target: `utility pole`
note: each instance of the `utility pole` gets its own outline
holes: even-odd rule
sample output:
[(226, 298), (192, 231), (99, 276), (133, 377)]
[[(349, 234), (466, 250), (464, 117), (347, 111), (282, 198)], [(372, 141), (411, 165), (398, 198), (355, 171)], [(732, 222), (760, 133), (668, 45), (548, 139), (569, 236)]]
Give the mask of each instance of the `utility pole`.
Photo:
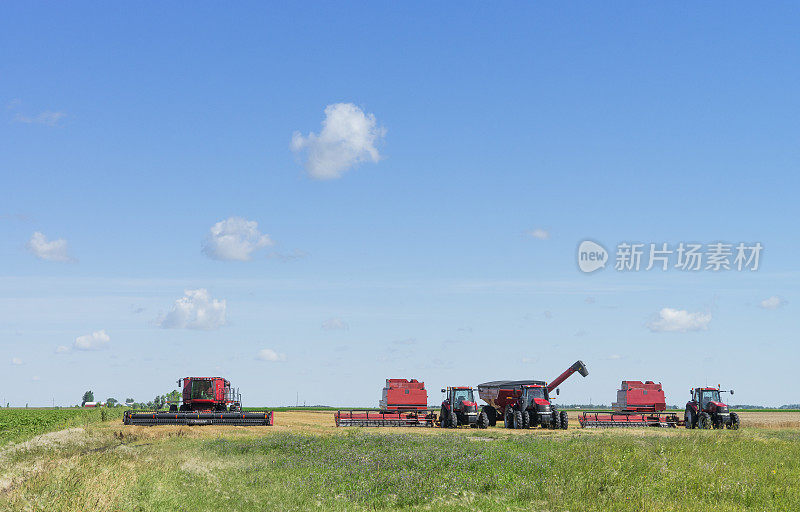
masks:
[(299, 391), (297, 392), (296, 403), (296, 407), (300, 406), (299, 405)]

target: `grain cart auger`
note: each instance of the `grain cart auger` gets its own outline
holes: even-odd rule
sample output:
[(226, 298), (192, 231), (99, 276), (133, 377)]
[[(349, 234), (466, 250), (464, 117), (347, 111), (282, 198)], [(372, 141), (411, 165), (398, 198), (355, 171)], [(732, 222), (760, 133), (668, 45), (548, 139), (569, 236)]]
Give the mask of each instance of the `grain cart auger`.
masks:
[(684, 424), (675, 412), (666, 412), (666, 404), (665, 395), (661, 383), (656, 383), (652, 381), (622, 381), (620, 388), (617, 392), (617, 401), (612, 404), (612, 411), (586, 411), (581, 413), (578, 420), (582, 428), (647, 427), (655, 427), (674, 428)]
[(539, 426), (554, 429), (566, 429), (568, 425), (567, 411), (558, 411), (551, 401), (550, 394), (554, 389), (559, 394), (557, 387), (573, 374), (577, 372), (585, 378), (588, 374), (588, 370), (583, 362), (579, 360), (550, 383), (536, 380), (504, 381), (495, 381), (479, 384), (478, 389), (480, 398), (488, 404), (482, 408), (487, 415), (490, 426), (494, 426), (500, 417), (507, 428), (527, 428)]
[(124, 412), (123, 423), (127, 425), (227, 425), (250, 426), (273, 426), (273, 411), (243, 411), (241, 405), (241, 395), (237, 389), (231, 388), (229, 380), (219, 377), (187, 377), (178, 380), (178, 386), (182, 388), (182, 404), (171, 403), (168, 411), (156, 410), (147, 411), (141, 410), (129, 410)]
[(469, 426), (475, 428), (486, 429), (489, 425), (488, 417), (485, 411), (478, 411), (477, 403), (474, 398), (473, 389), (470, 387), (449, 387), (441, 391), (447, 394), (442, 402), (439, 420), (439, 425), (444, 428), (456, 428), (460, 426)]
[[(737, 430), (740, 426), (740, 419), (737, 413), (729, 411), (729, 406), (721, 401), (720, 394), (726, 392), (718, 388), (708, 387), (690, 389), (691, 399), (687, 402), (684, 417), (686, 428), (715, 429), (727, 428)], [(730, 390), (732, 396), (734, 391)]]
[(434, 427), (437, 419), (435, 413), (429, 410), (427, 404), (427, 392), (423, 383), (414, 379), (387, 379), (386, 384), (382, 391), (382, 398), (379, 403), (380, 410), (340, 410), (333, 414), (336, 427), (358, 426), (363, 427)]

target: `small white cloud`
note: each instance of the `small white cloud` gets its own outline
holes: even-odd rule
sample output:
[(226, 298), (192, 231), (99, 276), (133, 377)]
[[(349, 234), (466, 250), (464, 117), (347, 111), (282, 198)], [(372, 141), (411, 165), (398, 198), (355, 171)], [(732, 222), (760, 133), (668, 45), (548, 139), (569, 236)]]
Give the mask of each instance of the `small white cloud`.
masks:
[(349, 330), (349, 325), (345, 322), (338, 318), (334, 318), (327, 320), (322, 323), (322, 329), (327, 331), (334, 330)]
[(553, 314), (551, 311), (547, 310), (546, 309), (543, 313), (543, 316), (548, 320), (553, 318)]
[(55, 352), (57, 354), (62, 354), (67, 353), (71, 350), (70, 349), (68, 346), (60, 345), (56, 347)]
[(618, 360), (622, 359), (622, 356), (618, 354), (611, 354), (613, 355), (609, 355), (607, 359), (612, 360)]
[(306, 170), (312, 178), (323, 180), (340, 178), (348, 170), (359, 163), (366, 161), (377, 162), (381, 159), (376, 145), (380, 143), (386, 132), (384, 128), (378, 126), (374, 114), (366, 114), (358, 107), (351, 103), (339, 103), (328, 105), (325, 109), (325, 116), (320, 134), (311, 133), (305, 138), (298, 131), (293, 134), (290, 146), (291, 150), (297, 154), (306, 153), (307, 157), (305, 163)]
[(38, 114), (31, 116), (20, 113), (16, 114), (14, 121), (26, 124), (37, 124), (52, 127), (57, 126), (60, 120), (67, 116), (64, 112), (54, 111), (45, 111)]
[(67, 249), (67, 241), (63, 239), (48, 241), (44, 234), (36, 231), (28, 242), (26, 246), (30, 252), (40, 259), (51, 261), (57, 261), (66, 262), (71, 261)]
[(262, 349), (256, 354), (256, 359), (263, 361), (274, 362), (281, 362), (286, 360), (286, 355), (282, 353), (278, 353), (271, 349)]
[(534, 364), (538, 362), (539, 358), (537, 357), (522, 357), (521, 361), (525, 364)]
[(107, 347), (110, 341), (110, 338), (103, 329), (99, 331), (96, 331), (90, 334), (77, 337), (74, 343), (75, 350), (99, 350)]
[(777, 296), (772, 296), (760, 302), (760, 307), (764, 309), (775, 310), (786, 304), (787, 301)]
[(176, 300), (171, 310), (158, 321), (158, 325), (163, 328), (182, 328), (204, 330), (215, 330), (226, 323), (226, 300), (213, 299), (205, 288), (194, 290), (185, 290), (185, 296)]
[(202, 252), (212, 259), (227, 261), (247, 261), (251, 259), (252, 253), (258, 249), (274, 244), (268, 235), (260, 233), (257, 222), (238, 217), (231, 217), (212, 225), (202, 247)]
[(39, 381), (40, 379), (40, 377), (38, 376), (33, 376), (31, 380), (34, 381)]
[(21, 365), (24, 363), (22, 359), (17, 357), (13, 357), (11, 360), (11, 364), (17, 366)]
[(659, 313), (657, 318), (647, 324), (647, 327), (653, 332), (682, 332), (706, 330), (712, 318), (711, 313), (700, 313), (702, 312), (690, 313), (685, 310), (679, 310), (671, 308), (663, 308)]
[(537, 228), (532, 230), (526, 231), (527, 235), (533, 238), (542, 240), (546, 240), (550, 238), (550, 233), (546, 230), (541, 228)]

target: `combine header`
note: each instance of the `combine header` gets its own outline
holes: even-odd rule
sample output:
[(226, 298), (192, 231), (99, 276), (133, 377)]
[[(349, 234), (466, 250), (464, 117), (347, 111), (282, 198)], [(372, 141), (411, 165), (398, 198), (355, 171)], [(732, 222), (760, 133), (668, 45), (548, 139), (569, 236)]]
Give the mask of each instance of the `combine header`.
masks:
[(576, 361), (573, 365), (551, 382), (532, 380), (508, 381), (495, 381), (479, 384), (478, 389), (480, 398), (489, 404), (483, 407), (483, 411), (487, 416), (490, 426), (494, 426), (500, 417), (507, 428), (527, 428), (539, 426), (554, 429), (566, 429), (568, 425), (567, 411), (558, 411), (551, 401), (550, 394), (554, 389), (559, 394), (557, 387), (574, 373), (578, 372), (585, 378), (588, 374), (588, 370), (582, 361)]
[(650, 381), (622, 381), (621, 386), (617, 393), (617, 401), (613, 403), (611, 412), (589, 411), (583, 412), (579, 417), (579, 422), (582, 428), (649, 427), (657, 427), (674, 428), (685, 424), (675, 413), (666, 412), (666, 400), (661, 384)]
[(273, 422), (273, 411), (251, 412), (243, 412), (241, 406), (241, 395), (237, 389), (231, 388), (229, 381), (221, 377), (188, 377), (178, 380), (178, 386), (183, 388), (181, 405), (171, 403), (168, 411), (142, 411), (130, 410), (124, 412), (123, 423), (127, 425), (228, 425), (251, 426), (271, 426)]
[(333, 415), (337, 427), (357, 426), (368, 427), (434, 427), (437, 419), (434, 413), (427, 408), (427, 392), (423, 383), (413, 379), (387, 379), (382, 392), (382, 398), (379, 403), (381, 411), (363, 410), (339, 410)]

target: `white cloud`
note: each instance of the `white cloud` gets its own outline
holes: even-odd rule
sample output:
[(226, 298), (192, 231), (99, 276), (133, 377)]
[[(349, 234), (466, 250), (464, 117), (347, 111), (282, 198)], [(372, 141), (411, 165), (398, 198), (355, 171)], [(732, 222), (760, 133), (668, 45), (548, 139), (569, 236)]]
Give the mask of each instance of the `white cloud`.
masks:
[(70, 348), (66, 346), (62, 345), (60, 345), (56, 347), (55, 352), (58, 354), (68, 353), (70, 350)]
[(527, 231), (527, 233), (530, 237), (542, 240), (550, 239), (550, 233), (546, 230), (541, 228), (537, 228), (532, 230)]
[(99, 331), (96, 331), (90, 334), (77, 337), (74, 343), (75, 350), (99, 350), (107, 347), (110, 340), (110, 338), (103, 329)]
[(349, 325), (345, 322), (338, 318), (333, 318), (328, 320), (327, 320), (322, 323), (322, 329), (327, 330), (349, 330)]
[(612, 360), (618, 360), (622, 359), (622, 356), (618, 354), (612, 354), (607, 357), (607, 359)]
[(774, 310), (786, 304), (787, 301), (777, 296), (772, 296), (760, 302), (760, 307), (764, 309)]
[(652, 332), (682, 332), (706, 330), (712, 318), (711, 313), (700, 313), (702, 312), (690, 313), (685, 310), (679, 310), (671, 308), (662, 308), (658, 315), (658, 318), (648, 323), (647, 326)]
[(535, 357), (522, 357), (521, 362), (524, 364), (534, 364), (538, 362), (540, 358), (533, 356)]
[(63, 239), (48, 241), (43, 233), (36, 231), (28, 242), (26, 246), (30, 252), (40, 259), (51, 261), (60, 261), (64, 262), (71, 261), (67, 251), (67, 241)]
[(329, 105), (325, 109), (325, 117), (319, 134), (311, 133), (305, 138), (298, 131), (293, 134), (290, 146), (292, 151), (298, 154), (306, 152), (305, 168), (312, 178), (323, 180), (340, 178), (348, 169), (363, 161), (379, 162), (380, 156), (377, 147), (385, 135), (385, 129), (378, 126), (374, 114), (366, 114), (358, 107), (351, 103), (338, 103)]
[(185, 290), (185, 295), (176, 300), (171, 310), (158, 321), (159, 326), (163, 328), (183, 328), (205, 330), (212, 330), (226, 324), (226, 300), (213, 299), (205, 288), (194, 290)]
[(26, 124), (38, 124), (52, 127), (57, 126), (60, 120), (67, 116), (64, 112), (56, 111), (44, 111), (40, 113), (32, 116), (19, 113), (14, 117), (14, 121)]
[(231, 217), (212, 225), (202, 247), (202, 252), (212, 259), (223, 260), (248, 261), (255, 250), (273, 244), (269, 235), (260, 233), (257, 222), (238, 217)]
[(281, 362), (286, 360), (286, 355), (282, 353), (278, 353), (271, 349), (262, 349), (256, 354), (256, 359), (264, 361), (273, 362)]
[(40, 377), (38, 376), (33, 376), (31, 380), (34, 381), (40, 381)]
[(17, 366), (24, 364), (22, 359), (17, 357), (13, 357), (11, 360), (11, 364)]

